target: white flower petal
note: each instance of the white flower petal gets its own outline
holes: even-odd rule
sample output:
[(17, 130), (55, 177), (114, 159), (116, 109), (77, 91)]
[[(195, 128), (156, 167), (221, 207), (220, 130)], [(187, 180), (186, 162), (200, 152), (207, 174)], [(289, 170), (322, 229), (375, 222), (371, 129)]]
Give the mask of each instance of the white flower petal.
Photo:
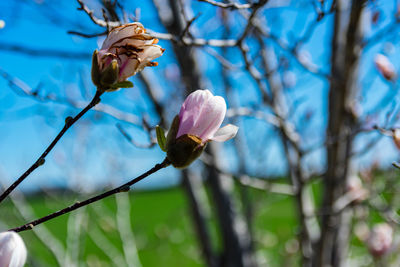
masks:
[(226, 141), (235, 137), (239, 128), (237, 126), (230, 124), (227, 125), (219, 129), (214, 135), (211, 139), (211, 140), (215, 141), (222, 142)]
[(112, 29), (105, 40), (98, 54), (99, 69), (101, 73), (110, 63), (112, 59), (117, 59), (120, 72), (118, 78), (118, 82), (125, 81), (128, 77), (132, 76), (141, 71), (148, 66), (156, 66), (157, 64), (151, 61), (163, 55), (164, 49), (157, 45), (158, 39), (156, 39), (147, 34), (142, 24), (136, 22), (134, 23), (126, 24)]
[(22, 267), (26, 261), (27, 253), (26, 248), (22, 239), (17, 233), (13, 232), (2, 232), (0, 235), (0, 266), (15, 267)]
[(144, 33), (144, 29), (142, 24), (137, 22), (123, 25), (113, 28), (109, 33), (106, 39), (103, 44), (101, 49), (106, 49), (110, 48), (111, 45), (130, 36), (140, 33)]

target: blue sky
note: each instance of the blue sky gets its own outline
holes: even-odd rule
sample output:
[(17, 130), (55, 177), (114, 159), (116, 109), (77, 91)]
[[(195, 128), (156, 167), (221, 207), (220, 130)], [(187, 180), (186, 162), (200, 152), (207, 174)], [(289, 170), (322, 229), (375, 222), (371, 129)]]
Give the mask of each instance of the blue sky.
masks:
[[(61, 97), (88, 101), (95, 89), (90, 83), (90, 55), (101, 43), (101, 38), (83, 38), (66, 33), (71, 30), (89, 33), (102, 32), (101, 28), (93, 25), (87, 15), (77, 9), (78, 3), (70, 0), (54, 1), (39, 0), (33, 1), (0, 1), (0, 19), (6, 23), (0, 32), (0, 69), (19, 79), (32, 88), (38, 89), (41, 95), (55, 94)], [(164, 156), (158, 148), (141, 149), (131, 146), (121, 135), (115, 126), (118, 120), (92, 111), (70, 130), (49, 156), (46, 164), (35, 172), (22, 185), (21, 189), (33, 189), (37, 187), (63, 185), (76, 187), (80, 190), (90, 190), (100, 184), (118, 184), (143, 172), (162, 160)], [(68, 105), (46, 102), (41, 103), (31, 98), (18, 95), (10, 89), (8, 83), (0, 78), (0, 169), (1, 179), (10, 183), (31, 165), (61, 128), (65, 117), (76, 114), (79, 110)], [(311, 145), (322, 140), (327, 117), (326, 100), (328, 89), (328, 83), (305, 71), (293, 62), (290, 69), (297, 77), (297, 85), (286, 92), (289, 101), (304, 100), (293, 117), (294, 122), (299, 123), (309, 109), (315, 114), (303, 131), (305, 144)], [(261, 144), (270, 148), (266, 151), (253, 147), (247, 148), (246, 156), (252, 158), (247, 165), (251, 173), (264, 176), (280, 174), (285, 170), (282, 148), (272, 127), (256, 119), (248, 118), (241, 123), (241, 130), (258, 129), (256, 133), (249, 130), (245, 133), (249, 146), (254, 145), (262, 137)], [(381, 78), (373, 67), (373, 58), (376, 53), (386, 53), (397, 67), (399, 63), (396, 57), (398, 38), (396, 34), (391, 47), (381, 41), (367, 50), (361, 63), (360, 87), (362, 91), (362, 106), (367, 112), (382, 95), (391, 90), (397, 99), (395, 88)], [(265, 12), (270, 31), (290, 46), (294, 35), (303, 33), (305, 28), (314, 21), (315, 16), (308, 16), (306, 12), (299, 14), (296, 6), (310, 12), (312, 6), (303, 5), (306, 1), (300, 1), (290, 7), (275, 7), (276, 1), (272, 1)], [(101, 102), (137, 116), (148, 114), (152, 125), (157, 124), (157, 119), (139, 81), (134, 77), (135, 88), (106, 94)], [(168, 49), (162, 58), (158, 59), (159, 67), (147, 71), (162, 88), (162, 98), (171, 110), (171, 117), (178, 112), (182, 99), (171, 94), (176, 90), (173, 75), (177, 75), (170, 43), (161, 40), (160, 45)], [(318, 25), (312, 37), (301, 49), (310, 53), (312, 62), (325, 71), (329, 71), (329, 48), (333, 18), (331, 14)], [(223, 32), (209, 19), (219, 15), (219, 10), (193, 0), (194, 15), (201, 13), (199, 18), (193, 25), (193, 32), (205, 38), (221, 38)], [(259, 96), (251, 79), (239, 68), (230, 72), (236, 94), (236, 102), (242, 106), (254, 106), (259, 102)], [(372, 35), (390, 21), (393, 3), (377, 1), (377, 6), (368, 6), (364, 24), (366, 35)], [(218, 64), (206, 51), (201, 48), (198, 52), (199, 64), (203, 67), (207, 82), (207, 87), (217, 94), (223, 93)], [(150, 1), (121, 1), (133, 14), (135, 7), (140, 9), (141, 22), (148, 28), (160, 32), (165, 32), (158, 20)], [(377, 157), (386, 166), (399, 155), (389, 138), (383, 138), (376, 150), (364, 156), (359, 164), (366, 166)], [(8, 50), (6, 45), (16, 45), (42, 51), (48, 50), (87, 55), (76, 58), (65, 58), (29, 55)], [(170, 168), (160, 172), (141, 184), (137, 187), (167, 186), (177, 182), (178, 174)], [(140, 144), (148, 142), (148, 136), (137, 127), (119, 121)], [(308, 157), (310, 167), (320, 166), (323, 161), (323, 150), (317, 150)], [(229, 142), (224, 164), (234, 170), (236, 160), (230, 155)], [(377, 10), (381, 11), (380, 26), (370, 25), (371, 15)], [(232, 63), (239, 64), (240, 56), (236, 49), (230, 49)], [(232, 34), (232, 38), (237, 37), (244, 22), (236, 18), (237, 25)], [(87, 1), (88, 5), (100, 15), (96, 1)], [(365, 136), (356, 142), (361, 144), (366, 142)], [(380, 115), (375, 120), (380, 122), (385, 115)], [(279, 55), (286, 55), (274, 46)], [(164, 77), (172, 77), (167, 83)], [(394, 107), (380, 107), (384, 110)]]

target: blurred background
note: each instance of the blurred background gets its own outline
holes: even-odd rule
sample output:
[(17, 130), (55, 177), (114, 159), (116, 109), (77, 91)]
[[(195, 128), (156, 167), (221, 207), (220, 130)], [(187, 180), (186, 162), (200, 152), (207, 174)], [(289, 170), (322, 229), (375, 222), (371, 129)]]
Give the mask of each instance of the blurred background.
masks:
[[(122, 193), (53, 220), (21, 234), (28, 248), (28, 266), (327, 266), (398, 266), (400, 262), (398, 228), (399, 191), (398, 170), (391, 164), (398, 160), (400, 144), (398, 87), (398, 54), (400, 11), (398, 1), (282, 0), (241, 1), (183, 0), (59, 0), (7, 0), (0, 3), (0, 187), (6, 188), (34, 162), (62, 128), (66, 117), (75, 115), (90, 102), (95, 92), (90, 76), (92, 52), (99, 48), (111, 27), (139, 20), (166, 51), (157, 61), (158, 65), (130, 78), (135, 87), (104, 94), (99, 104), (73, 125), (46, 159), (46, 163), (30, 175), (0, 206), (0, 231), (15, 227), (126, 182), (162, 162), (165, 156), (156, 143), (154, 129), (158, 124), (167, 130), (188, 93), (198, 89), (207, 89), (225, 98), (228, 108), (225, 124), (232, 123), (241, 127), (236, 138), (225, 143), (210, 144), (199, 160), (183, 171), (169, 167), (154, 174), (133, 186), (129, 193)], [(380, 238), (375, 226), (386, 224), (391, 229), (390, 238)]]

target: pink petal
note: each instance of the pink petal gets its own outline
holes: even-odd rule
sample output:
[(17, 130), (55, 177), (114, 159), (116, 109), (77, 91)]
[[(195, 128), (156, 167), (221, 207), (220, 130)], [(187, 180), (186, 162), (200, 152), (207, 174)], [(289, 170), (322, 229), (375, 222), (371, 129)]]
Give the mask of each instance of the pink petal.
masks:
[(225, 101), (222, 97), (218, 96), (214, 96), (205, 103), (202, 110), (201, 115), (198, 119), (197, 124), (192, 130), (196, 136), (200, 137), (204, 141), (211, 139), (220, 127), (224, 119), (226, 112), (226, 105)]
[(211, 140), (215, 141), (222, 142), (226, 141), (235, 137), (239, 128), (239, 127), (236, 126), (231, 124), (229, 124), (225, 126), (217, 130), (217, 131), (211, 139)]
[(201, 114), (202, 107), (207, 100), (213, 96), (210, 91), (206, 90), (197, 90), (190, 94), (186, 99), (182, 105), (179, 115), (180, 120), (180, 124), (177, 136), (178, 137), (182, 135), (190, 133), (191, 130), (195, 125), (198, 119)]
[(118, 81), (123, 81), (129, 77), (135, 74), (136, 72), (137, 67), (139, 63), (137, 59), (130, 59), (126, 56), (125, 55), (121, 55), (120, 58), (122, 59), (120, 63), (120, 72), (119, 76)]
[(200, 138), (205, 142), (211, 138), (221, 125), (226, 113), (226, 104), (224, 99), (219, 96), (213, 96), (211, 92), (207, 90), (198, 90), (189, 95), (182, 106), (179, 116), (180, 116), (180, 125), (177, 136), (178, 137), (184, 134), (191, 134)]
[(377, 54), (374, 59), (375, 66), (384, 77), (385, 79), (390, 80), (394, 79), (396, 75), (394, 66), (393, 65), (387, 57), (381, 54)]

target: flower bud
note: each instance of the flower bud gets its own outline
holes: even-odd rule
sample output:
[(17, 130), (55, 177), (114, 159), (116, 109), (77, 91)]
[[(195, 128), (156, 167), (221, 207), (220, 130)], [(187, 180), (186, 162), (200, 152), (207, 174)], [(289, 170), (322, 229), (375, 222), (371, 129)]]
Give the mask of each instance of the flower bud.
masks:
[(387, 253), (390, 249), (392, 245), (393, 239), (393, 230), (391, 226), (386, 223), (382, 223), (374, 226), (370, 235), (367, 242), (368, 242), (368, 247), (371, 254), (375, 257), (380, 257)]
[(179, 116), (176, 116), (168, 133), (166, 142), (167, 156), (174, 167), (180, 168), (184, 168), (191, 164), (196, 158), (200, 156), (206, 145), (209, 141), (213, 140), (221, 142), (226, 141), (234, 137), (238, 131), (238, 127), (230, 124), (220, 128), (226, 113), (226, 104), (224, 99), (219, 96), (215, 96), (208, 90), (197, 90), (189, 95), (184, 102), (180, 111)]
[(394, 80), (396, 77), (396, 75), (394, 67), (387, 57), (381, 54), (377, 54), (374, 59), (375, 66), (385, 79), (391, 81), (389, 80)]
[(24, 266), (26, 259), (27, 255), (27, 251), (23, 241), (21, 237), (17, 233), (13, 232), (2, 232), (0, 235), (0, 267), (20, 267)]
[(174, 167), (179, 168), (183, 168), (188, 166), (196, 159), (200, 156), (205, 147), (205, 144), (203, 144), (201, 139), (193, 135), (185, 134), (176, 139), (167, 151), (167, 155), (168, 159)]
[(145, 30), (142, 24), (136, 22), (113, 28), (109, 33), (102, 46), (100, 51), (95, 51), (93, 55), (92, 66), (92, 78), (93, 82), (98, 88), (98, 90), (109, 91), (113, 91), (123, 87), (132, 87), (132, 83), (125, 81), (128, 77), (132, 76), (141, 71), (147, 66), (157, 66), (157, 63), (151, 61), (163, 55), (164, 49), (157, 45), (158, 40), (145, 33)]

